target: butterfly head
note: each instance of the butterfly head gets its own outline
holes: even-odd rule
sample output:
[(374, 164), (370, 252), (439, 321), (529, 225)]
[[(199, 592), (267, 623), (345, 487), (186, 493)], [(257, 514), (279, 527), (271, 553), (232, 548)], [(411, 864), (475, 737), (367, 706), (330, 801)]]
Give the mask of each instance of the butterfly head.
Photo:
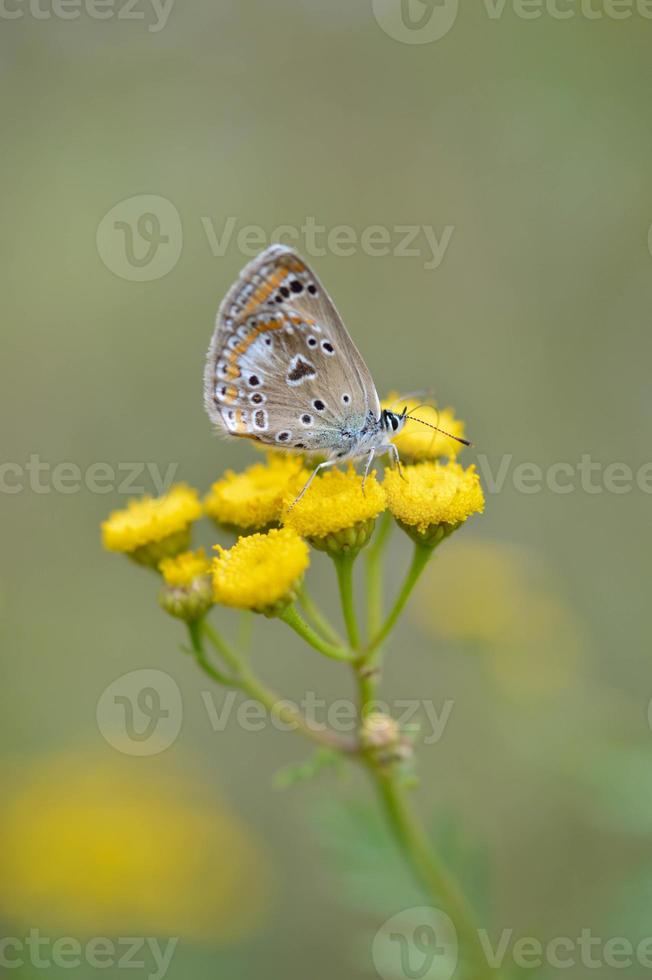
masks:
[(397, 435), (403, 428), (407, 420), (407, 408), (404, 408), (402, 412), (398, 413), (385, 409), (381, 412), (381, 425), (384, 431), (388, 433), (391, 438)]

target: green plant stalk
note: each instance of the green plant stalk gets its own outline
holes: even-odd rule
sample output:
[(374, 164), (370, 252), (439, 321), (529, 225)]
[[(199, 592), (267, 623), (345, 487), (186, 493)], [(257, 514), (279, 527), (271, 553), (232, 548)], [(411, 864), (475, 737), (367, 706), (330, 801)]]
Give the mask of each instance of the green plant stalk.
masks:
[[(313, 727), (301, 712), (292, 707), (256, 677), (254, 673), (239, 655), (208, 622), (188, 624), (191, 640), (198, 664), (211, 678), (221, 683), (238, 688), (254, 699), (262, 703), (271, 715), (293, 727), (319, 745), (338, 750), (347, 755), (358, 752), (357, 744), (341, 738), (334, 732)], [(234, 678), (224, 678), (208, 660), (203, 641), (202, 634), (206, 635), (216, 650), (225, 660), (234, 673)]]
[(349, 643), (353, 650), (358, 650), (360, 646), (360, 637), (354, 602), (353, 587), (353, 568), (357, 553), (344, 552), (332, 556), (337, 575), (342, 611)]
[(393, 770), (385, 770), (368, 758), (367, 766), (375, 785), (390, 827), (399, 846), (411, 864), (414, 872), (427, 890), (436, 906), (449, 915), (456, 929), (462, 954), (467, 958), (469, 967), (468, 976), (476, 980), (486, 977), (495, 980), (498, 974), (491, 969), (484, 952), (474, 921), (472, 909), (457, 883), (442, 863), (420, 822), (416, 817)]
[(203, 644), (202, 635), (203, 624), (201, 620), (194, 620), (187, 623), (188, 631), (191, 644), (192, 652), (200, 668), (210, 677), (218, 683), (224, 686), (240, 687), (240, 682), (238, 677), (226, 675), (216, 668), (208, 659), (206, 651)]
[(304, 613), (312, 626), (330, 643), (337, 646), (343, 646), (343, 641), (339, 635), (321, 611), (312, 597), (304, 585), (300, 589), (298, 595), (300, 604)]
[(332, 644), (324, 639), (302, 618), (295, 605), (288, 605), (277, 617), (284, 622), (294, 630), (313, 648), (328, 658), (340, 661), (351, 662), (355, 659), (353, 654), (344, 647)]
[[(455, 925), (462, 951), (469, 959), (469, 976), (476, 980), (496, 976), (490, 968), (484, 953), (474, 921), (473, 912), (460, 887), (445, 867), (411, 805), (402, 786), (396, 763), (383, 764), (370, 752), (360, 755), (373, 781), (394, 838), (435, 905), (447, 913)], [(355, 665), (355, 671), (359, 694), (359, 713), (361, 722), (370, 711), (376, 695), (378, 672), (375, 665), (381, 646), (398, 619), (414, 587), (431, 556), (433, 549), (416, 543), (412, 561), (400, 592), (389, 615)], [(379, 551), (382, 556), (383, 543), (381, 539)], [(376, 573), (372, 559), (372, 575)], [(371, 601), (378, 601), (372, 592)]]
[(377, 651), (393, 629), (405, 606), (417, 582), (430, 559), (434, 549), (430, 546), (415, 542), (412, 560), (401, 589), (390, 612), (382, 626), (372, 638), (366, 648), (366, 660), (371, 662)]
[(380, 630), (383, 619), (383, 564), (382, 559), (393, 525), (393, 518), (390, 512), (386, 511), (381, 518), (377, 532), (365, 553), (366, 574), (367, 582), (367, 629), (370, 636), (376, 635)]

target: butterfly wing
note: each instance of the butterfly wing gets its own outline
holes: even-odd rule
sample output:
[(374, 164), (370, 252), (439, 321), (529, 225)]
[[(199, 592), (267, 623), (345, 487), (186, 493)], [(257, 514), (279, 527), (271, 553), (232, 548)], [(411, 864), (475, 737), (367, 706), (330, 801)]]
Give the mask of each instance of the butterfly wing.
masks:
[(381, 410), (372, 377), (322, 284), (303, 260), (290, 248), (274, 244), (247, 266), (220, 306), (205, 369), (205, 406), (211, 420), (227, 434), (257, 439), (262, 443), (307, 451), (332, 451), (342, 444), (343, 434), (358, 432), (371, 412), (377, 418)]

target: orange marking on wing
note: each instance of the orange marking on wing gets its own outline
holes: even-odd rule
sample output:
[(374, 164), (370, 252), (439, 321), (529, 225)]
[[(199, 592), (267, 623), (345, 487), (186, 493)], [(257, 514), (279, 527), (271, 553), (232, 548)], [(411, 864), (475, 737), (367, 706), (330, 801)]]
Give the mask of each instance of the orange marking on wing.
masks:
[(242, 312), (243, 318), (254, 312), (269, 296), (278, 286), (285, 277), (287, 273), (286, 269), (282, 268), (275, 272), (253, 293)]
[[(265, 321), (253, 328), (246, 338), (241, 341), (233, 350), (229, 352), (229, 364), (226, 371), (227, 375), (231, 369), (235, 367), (238, 358), (242, 356), (261, 334), (282, 328), (283, 321), (279, 318)], [(240, 371), (238, 370), (236, 377), (240, 375)]]

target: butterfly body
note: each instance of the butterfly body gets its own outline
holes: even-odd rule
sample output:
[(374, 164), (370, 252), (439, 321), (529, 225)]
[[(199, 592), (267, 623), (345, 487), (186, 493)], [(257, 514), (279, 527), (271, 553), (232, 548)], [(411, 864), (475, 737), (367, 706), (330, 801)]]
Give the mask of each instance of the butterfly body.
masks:
[(389, 452), (398, 461), (397, 451), (391, 440), (405, 423), (405, 415), (382, 410), (371, 375), (324, 288), (310, 268), (291, 248), (273, 244), (245, 268), (220, 305), (206, 364), (204, 380), (204, 400), (209, 417), (223, 434), (253, 439), (269, 447), (326, 457), (320, 467), (341, 461), (367, 458), (367, 473), (375, 456)]

